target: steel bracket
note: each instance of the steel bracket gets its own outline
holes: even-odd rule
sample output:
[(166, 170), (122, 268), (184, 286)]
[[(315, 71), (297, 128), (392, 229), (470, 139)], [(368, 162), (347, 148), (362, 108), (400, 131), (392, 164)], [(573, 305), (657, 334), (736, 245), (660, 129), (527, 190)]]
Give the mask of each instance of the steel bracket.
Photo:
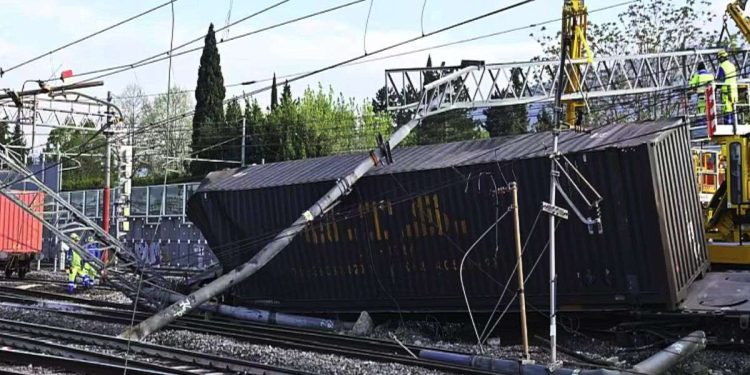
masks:
[(547, 202), (542, 202), (542, 210), (547, 213), (554, 216), (564, 220), (567, 220), (569, 216), (568, 210), (551, 204)]

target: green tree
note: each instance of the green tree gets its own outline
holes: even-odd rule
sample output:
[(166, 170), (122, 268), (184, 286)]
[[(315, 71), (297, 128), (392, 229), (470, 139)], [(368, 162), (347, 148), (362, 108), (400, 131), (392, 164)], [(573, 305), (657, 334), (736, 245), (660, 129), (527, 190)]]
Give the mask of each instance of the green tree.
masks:
[[(491, 137), (523, 133), (528, 132), (528, 114), (526, 104), (518, 105), (488, 108), (483, 111), (486, 117), (483, 127), (488, 131)], [(492, 99), (501, 99), (517, 97), (521, 96), (523, 88), (523, 82), (520, 68), (513, 68), (511, 72), (511, 81), (508, 87), (493, 95)]]
[[(453, 110), (446, 112), (431, 116), (424, 120), (420, 126), (416, 128), (411, 139), (407, 140), (406, 144), (431, 144), (473, 139), (479, 138), (481, 134), (477, 125), (466, 110)], [(431, 83), (439, 78), (439, 74), (435, 71), (427, 70), (424, 74), (424, 84)], [(460, 92), (463, 96), (467, 95), (465, 91), (461, 90), (462, 82), (455, 82), (454, 92)], [(425, 67), (431, 68), (432, 64), (431, 57), (429, 56)]]
[[(62, 188), (67, 190), (102, 188), (104, 180), (104, 169), (103, 165), (104, 155), (89, 155), (96, 150), (103, 150), (107, 139), (102, 135), (98, 135), (93, 139), (95, 124), (88, 122), (82, 125), (83, 129), (55, 128), (49, 134), (44, 151), (48, 161), (58, 162), (58, 155), (62, 155), (62, 165), (66, 170), (63, 175)], [(64, 154), (74, 154), (85, 150), (86, 155), (79, 156), (74, 160)], [(116, 168), (113, 168), (112, 179), (116, 182)]]
[(537, 132), (551, 131), (554, 127), (554, 119), (548, 108), (541, 107), (536, 117), (535, 130)]
[(151, 172), (162, 176), (168, 170), (181, 176), (185, 174), (186, 170), (185, 163), (178, 163), (180, 159), (190, 157), (190, 145), (192, 136), (191, 121), (190, 117), (173, 118), (175, 114), (188, 112), (193, 105), (190, 95), (175, 85), (169, 90), (169, 94), (162, 94), (155, 97), (153, 101), (148, 101), (144, 104), (139, 119), (139, 123), (134, 126), (136, 130), (135, 141), (134, 162), (138, 165), (148, 165)]
[(8, 141), (10, 136), (9, 132), (10, 132), (9, 126), (7, 121), (0, 121), (0, 152), (4, 151), (4, 148)]
[(271, 90), (271, 94), (270, 109), (271, 111), (275, 110), (278, 104), (277, 82), (275, 73), (274, 73), (272, 81)]
[(267, 158), (266, 146), (264, 144), (266, 137), (263, 133), (266, 128), (266, 117), (256, 99), (248, 100), (246, 98), (244, 115), (246, 120), (246, 162), (249, 164), (255, 163), (260, 164)]
[[(413, 118), (414, 111), (410, 109), (403, 109), (389, 112), (387, 109), (388, 103), (403, 105), (404, 103), (400, 103), (399, 96), (393, 89), (388, 89), (388, 93), (386, 93), (386, 86), (382, 86), (376, 93), (375, 97), (372, 99), (371, 104), (374, 113), (381, 114), (386, 114), (390, 116), (395, 124), (398, 126), (405, 124)], [(401, 97), (406, 97), (409, 102), (413, 102), (417, 100), (417, 94), (410, 91), (403, 92)]]
[[(201, 56), (196, 89), (195, 93), (196, 103), (193, 121), (192, 148), (194, 156), (198, 158), (210, 157), (212, 153), (202, 150), (216, 143), (212, 138), (217, 127), (221, 127), (224, 123), (224, 110), (223, 101), (225, 97), (225, 90), (223, 76), (221, 70), (220, 57), (216, 42), (213, 24), (210, 24), (208, 32), (205, 38), (203, 51)], [(193, 175), (203, 175), (216, 168), (213, 164), (203, 162), (194, 162), (189, 166)]]
[[(226, 123), (221, 133), (229, 142), (216, 148), (215, 158), (225, 160), (239, 161), (241, 157), (242, 131), (242, 126), (243, 116), (242, 109), (238, 100), (232, 100), (227, 104), (225, 118)], [(228, 164), (223, 167), (228, 167), (233, 166), (233, 164)]]
[[(711, 11), (711, 1), (703, 0), (644, 0), (630, 5), (612, 21), (599, 23), (588, 21), (587, 39), (594, 56), (632, 55), (689, 49), (698, 49), (714, 47), (718, 44), (719, 30), (715, 21), (717, 16)], [(656, 94), (641, 94), (628, 97), (593, 99), (589, 99), (588, 104), (591, 112), (587, 115), (589, 126), (597, 126), (618, 121), (636, 121), (656, 117), (672, 116), (679, 105), (680, 97), (671, 98)], [(554, 35), (544, 32), (539, 35), (533, 35), (541, 45), (545, 59), (559, 59), (560, 32)], [(626, 89), (627, 83), (619, 75), (614, 83)], [(598, 87), (602, 84), (590, 77), (586, 83), (591, 87)], [(731, 39), (720, 42), (722, 45), (731, 44)], [(693, 72), (680, 72), (688, 76)]]
[(25, 133), (23, 131), (20, 123), (16, 123), (13, 128), (13, 132), (10, 136), (10, 139), (6, 140), (7, 145), (11, 146), (10, 149), (18, 155), (19, 161), (26, 162), (26, 158), (29, 150), (26, 147)]

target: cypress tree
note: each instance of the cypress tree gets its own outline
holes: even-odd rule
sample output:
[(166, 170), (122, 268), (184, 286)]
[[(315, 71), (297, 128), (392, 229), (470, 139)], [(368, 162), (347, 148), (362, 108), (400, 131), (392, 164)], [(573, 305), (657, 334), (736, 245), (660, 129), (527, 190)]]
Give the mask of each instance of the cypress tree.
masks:
[(4, 147), (7, 143), (9, 139), (9, 129), (8, 122), (6, 121), (0, 121), (0, 151), (4, 151)]
[[(433, 144), (477, 138), (478, 134), (476, 127), (473, 120), (467, 111), (462, 109), (458, 109), (431, 116), (423, 121), (422, 125), (414, 130), (413, 135), (407, 142), (419, 144)], [(423, 81), (425, 85), (439, 79), (440, 75), (437, 71), (425, 71), (423, 74)], [(426, 68), (433, 68), (431, 56), (427, 56)], [(459, 92), (461, 87), (460, 84), (456, 84), (454, 91)], [(412, 113), (409, 113), (407, 118), (410, 119)]]
[[(224, 121), (224, 110), (223, 101), (225, 97), (225, 90), (223, 77), (220, 64), (220, 57), (216, 42), (213, 24), (210, 24), (204, 43), (204, 47), (201, 58), (195, 94), (196, 104), (193, 120), (192, 149), (194, 153), (213, 144), (222, 141), (216, 136), (221, 136), (221, 132), (216, 130), (221, 129)], [(203, 175), (214, 169), (211, 163), (193, 162), (190, 169), (193, 175)], [(215, 153), (208, 150), (193, 155), (198, 158), (212, 158)]]
[[(228, 160), (239, 161), (241, 158), (241, 146), (242, 142), (241, 138), (242, 132), (242, 122), (243, 114), (240, 104), (236, 99), (228, 103), (226, 107), (225, 117), (226, 121), (226, 127), (222, 133), (228, 137), (235, 138), (235, 140), (227, 144), (225, 144), (217, 148), (221, 153), (221, 159)], [(233, 165), (229, 164), (224, 167), (229, 167)]]
[[(524, 133), (528, 132), (529, 123), (527, 107), (525, 103), (518, 105), (488, 108), (483, 111), (486, 117), (483, 127), (488, 131), (491, 137)], [(497, 93), (492, 95), (492, 99), (500, 99), (511, 98), (515, 96), (519, 97), (522, 95), (523, 85), (522, 72), (520, 68), (513, 68), (511, 71), (511, 78), (510, 87), (504, 89)]]
[(291, 89), (287, 81), (285, 81), (282, 92), (282, 96), (281, 101), (283, 105), (288, 105), (292, 103), (292, 98)]
[(271, 100), (270, 107), (271, 111), (275, 110), (278, 104), (278, 100), (277, 83), (275, 73), (274, 73), (272, 82), (271, 95)]
[(16, 123), (14, 127), (13, 132), (10, 138), (7, 142), (10, 145), (19, 146), (11, 149), (20, 155), (21, 160), (25, 161), (27, 153), (25, 136), (20, 124)]

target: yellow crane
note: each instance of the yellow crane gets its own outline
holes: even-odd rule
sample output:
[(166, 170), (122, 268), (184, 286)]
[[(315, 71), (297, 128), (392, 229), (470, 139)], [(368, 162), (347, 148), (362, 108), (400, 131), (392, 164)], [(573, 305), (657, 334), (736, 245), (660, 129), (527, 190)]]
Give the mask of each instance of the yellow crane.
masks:
[[(710, 240), (707, 247), (710, 261), (715, 264), (737, 264), (750, 265), (750, 139), (750, 126), (747, 122), (747, 118), (736, 113), (733, 123), (719, 122), (716, 96), (717, 88), (713, 85), (707, 89), (708, 134), (711, 141), (721, 147), (719, 155), (719, 167), (724, 173), (725, 179), (708, 204), (706, 212), (706, 237)], [(750, 19), (743, 14), (747, 0), (737, 0), (728, 4), (724, 18), (724, 26), (721, 35), (727, 30), (727, 18), (732, 19), (746, 40), (750, 43)], [(739, 112), (742, 105), (746, 110), (750, 105), (750, 98), (745, 89), (733, 111)], [(747, 87), (747, 82), (740, 81), (737, 85)]]
[(747, 41), (750, 42), (750, 19), (744, 15), (744, 10), (746, 6), (747, 0), (737, 0), (732, 2), (727, 5), (725, 17), (724, 16), (725, 28), (726, 30), (726, 20), (729, 16), (734, 22)]
[[(591, 62), (593, 59), (593, 55), (587, 42), (586, 37), (588, 13), (584, 0), (566, 0), (564, 4), (562, 21), (561, 34), (562, 38), (566, 38), (570, 41), (569, 48), (569, 59), (576, 60), (585, 57)], [(565, 101), (566, 111), (565, 121), (569, 126), (582, 127), (582, 112), (584, 105), (580, 100)], [(565, 93), (570, 93), (581, 92), (581, 83), (583, 79), (580, 72), (571, 64), (569, 75), (570, 81), (566, 84)]]

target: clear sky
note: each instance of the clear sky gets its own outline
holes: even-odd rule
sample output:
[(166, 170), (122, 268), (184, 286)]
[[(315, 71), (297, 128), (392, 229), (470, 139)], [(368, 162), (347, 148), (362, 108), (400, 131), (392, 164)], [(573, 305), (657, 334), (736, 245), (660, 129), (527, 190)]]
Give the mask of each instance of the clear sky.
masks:
[[(368, 0), (342, 10), (219, 45), (224, 80), (227, 84), (268, 78), (274, 73), (281, 75), (314, 69), (363, 53), (364, 24), (370, 4)], [(162, 3), (167, 0), (88, 0), (2, 0), (3, 27), (0, 31), (0, 66), (5, 68)], [(84, 42), (10, 72), (0, 79), (0, 87), (19, 88), (25, 79), (48, 79), (66, 68), (78, 72), (132, 62), (168, 50), (170, 39), (171, 13), (169, 6)], [(296, 96), (309, 85), (320, 83), (359, 101), (369, 97), (384, 83), (384, 69), (424, 65), (428, 52), (421, 53), (333, 70), (293, 84), (292, 91)], [(175, 21), (175, 45), (202, 35), (212, 21), (219, 28), (225, 25), (231, 2), (231, 21), (237, 20), (278, 1), (276, 0), (179, 0), (174, 3)], [(532, 3), (385, 53), (389, 54), (528, 25), (560, 17), (563, 0), (538, 0)], [(462, 59), (477, 59), (494, 62), (527, 60), (539, 54), (540, 48), (529, 34), (537, 28), (523, 30), (456, 46), (430, 51), (434, 63), (456, 64)], [(424, 0), (373, 0), (366, 41), (368, 51), (421, 34), (420, 15)], [(520, 0), (427, 0), (424, 16), (424, 31), (429, 32), (462, 20), (514, 3)], [(219, 33), (216, 39), (233, 36), (343, 3), (348, 0), (291, 0), (271, 11), (230, 28), (228, 34)], [(92, 90), (94, 94), (104, 96), (107, 89), (118, 95), (128, 83), (137, 83), (148, 93), (165, 92), (167, 84), (167, 62), (165, 61), (105, 78), (105, 89)], [(173, 58), (173, 83), (184, 89), (195, 89), (200, 52)], [(601, 22), (613, 19), (624, 7), (590, 15), (590, 19)], [(586, 2), (591, 10), (619, 3), (624, 0), (598, 0)], [(720, 12), (728, 0), (716, 0), (714, 6)], [(243, 87), (227, 89), (228, 95), (241, 93)], [(560, 22), (548, 26), (548, 32), (557, 32)], [(268, 93), (257, 98), (267, 104)]]

